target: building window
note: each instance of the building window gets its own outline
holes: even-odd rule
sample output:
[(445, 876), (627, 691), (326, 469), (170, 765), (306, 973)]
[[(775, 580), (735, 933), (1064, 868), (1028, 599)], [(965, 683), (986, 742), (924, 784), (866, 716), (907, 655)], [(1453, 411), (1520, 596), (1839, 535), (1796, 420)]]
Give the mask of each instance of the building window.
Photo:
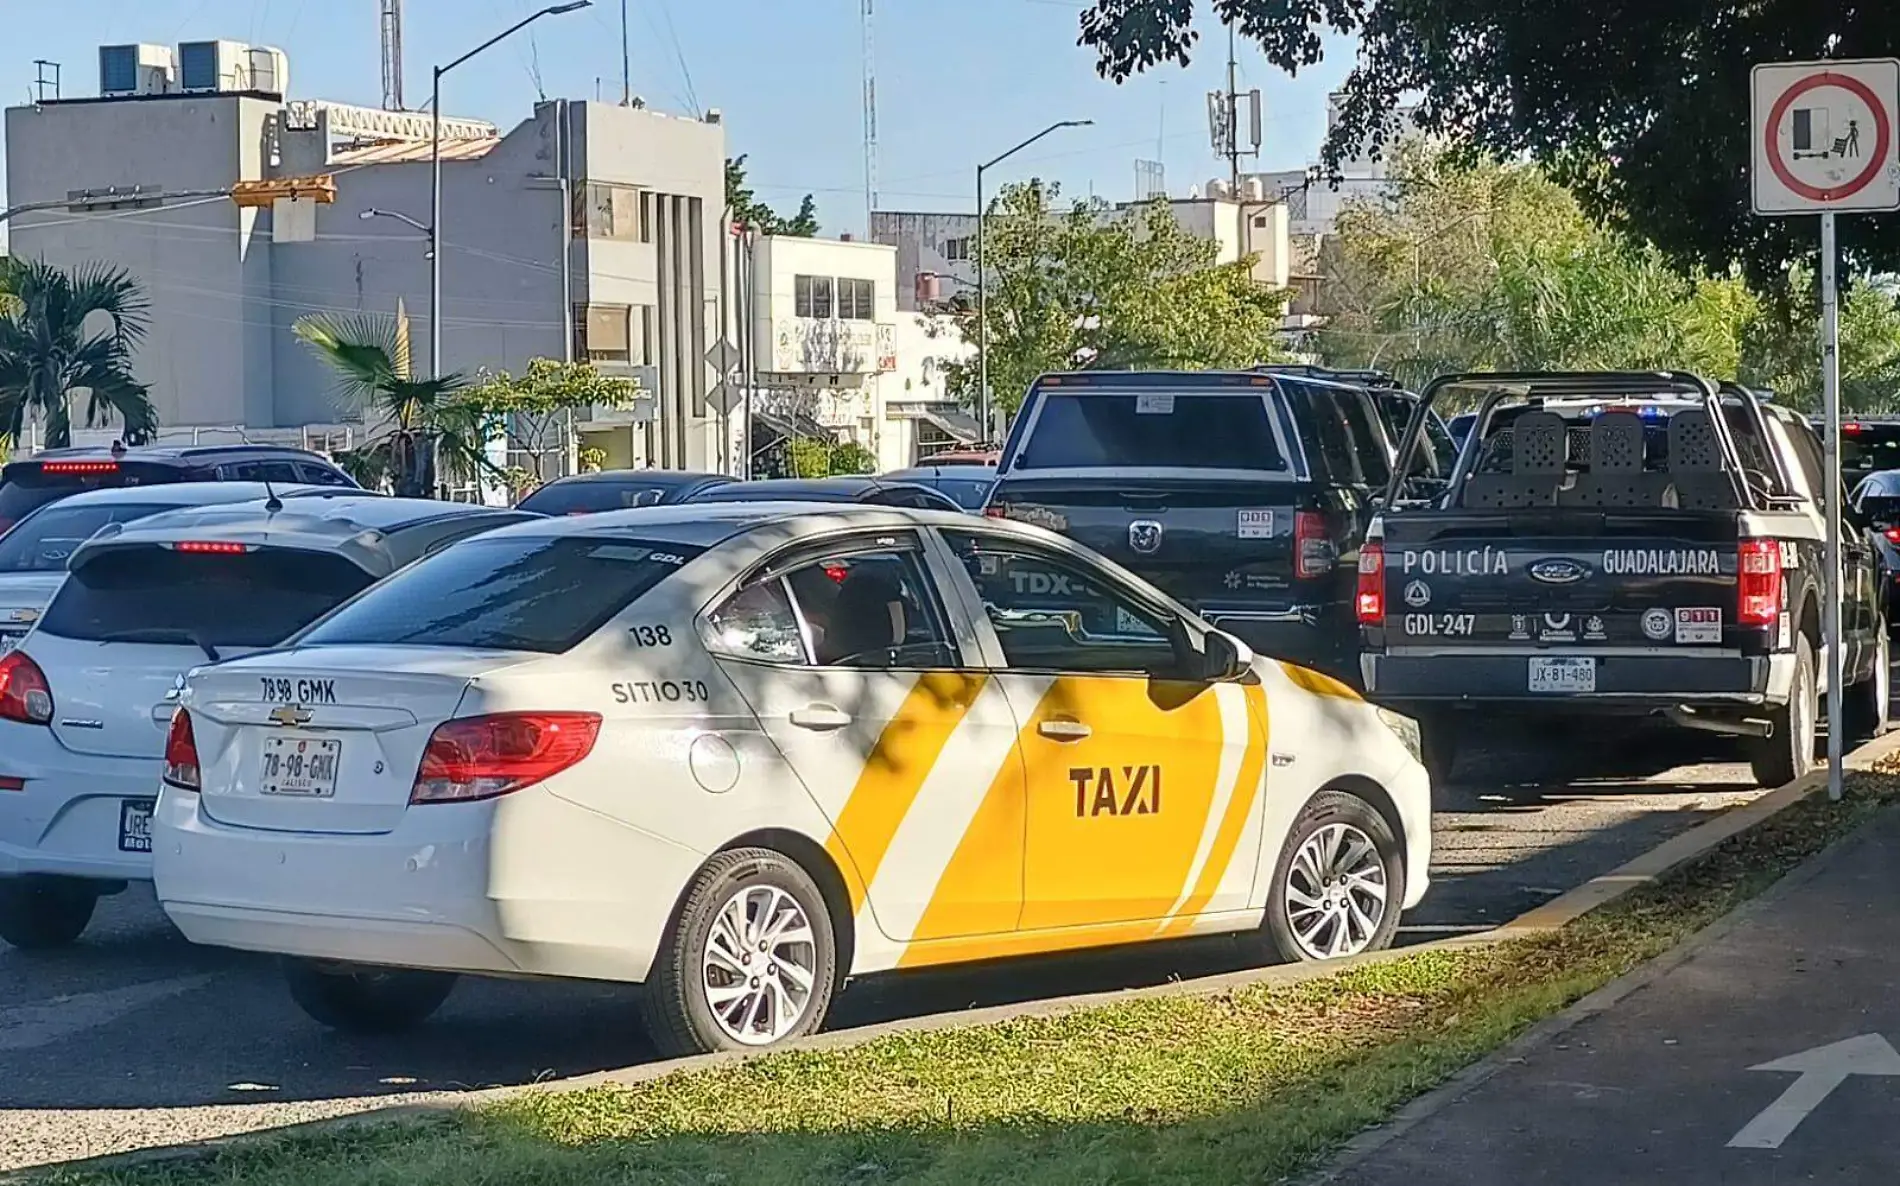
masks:
[(969, 237), (948, 238), (943, 242), (942, 251), (943, 257), (947, 262), (954, 263), (969, 262), (973, 257), (972, 242)]
[(837, 282), (838, 318), (848, 320), (871, 321), (875, 319), (875, 283), (870, 279), (839, 278)]
[(800, 318), (827, 319), (833, 317), (833, 277), (796, 275), (794, 279), (795, 293), (795, 316)]
[(597, 304), (576, 307), (575, 325), (577, 337), (575, 353), (577, 358), (593, 362), (614, 362), (627, 363), (632, 361), (630, 330), (632, 310), (630, 306)]
[(650, 195), (636, 187), (602, 182), (585, 182), (575, 188), (574, 195), (574, 234), (585, 238), (646, 242), (648, 227), (643, 215)]

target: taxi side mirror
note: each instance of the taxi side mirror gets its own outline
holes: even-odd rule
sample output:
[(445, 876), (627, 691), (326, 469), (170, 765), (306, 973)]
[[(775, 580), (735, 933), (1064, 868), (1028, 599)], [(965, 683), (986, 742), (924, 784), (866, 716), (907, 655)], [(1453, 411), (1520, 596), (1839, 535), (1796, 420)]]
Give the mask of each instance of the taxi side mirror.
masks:
[(1203, 636), (1199, 677), (1206, 682), (1223, 682), (1239, 678), (1251, 670), (1254, 655), (1248, 645), (1231, 635), (1219, 630), (1210, 630)]

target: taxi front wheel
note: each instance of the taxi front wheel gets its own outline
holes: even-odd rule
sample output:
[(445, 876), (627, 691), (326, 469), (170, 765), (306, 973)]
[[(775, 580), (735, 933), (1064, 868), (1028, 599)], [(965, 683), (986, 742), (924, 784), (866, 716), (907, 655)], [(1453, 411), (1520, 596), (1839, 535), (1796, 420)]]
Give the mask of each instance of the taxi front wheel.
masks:
[(458, 978), (452, 973), (328, 964), (299, 958), (286, 958), (281, 967), (292, 999), (311, 1018), (324, 1026), (355, 1034), (384, 1034), (402, 1031), (421, 1024), (445, 1002)]
[(648, 1034), (663, 1057), (764, 1048), (817, 1031), (828, 1011), (837, 981), (835, 932), (820, 889), (800, 865), (774, 850), (749, 848), (720, 853), (707, 862), (690, 885), (668, 927), (642, 999)]
[(1388, 948), (1395, 935), (1405, 891), (1403, 851), (1388, 822), (1365, 800), (1346, 792), (1328, 790), (1316, 795), (1299, 814), (1279, 857), (1263, 929), (1269, 948), (1285, 962), (1328, 960)]

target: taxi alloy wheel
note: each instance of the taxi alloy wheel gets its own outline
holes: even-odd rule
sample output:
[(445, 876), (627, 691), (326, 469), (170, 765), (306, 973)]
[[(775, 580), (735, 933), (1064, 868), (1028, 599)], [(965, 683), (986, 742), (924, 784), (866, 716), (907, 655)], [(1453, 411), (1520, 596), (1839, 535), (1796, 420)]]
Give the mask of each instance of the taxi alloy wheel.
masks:
[(1278, 862), (1265, 928), (1275, 952), (1287, 961), (1319, 961), (1356, 955), (1389, 947), (1395, 934), (1405, 889), (1402, 850), (1384, 818), (1360, 797), (1330, 790), (1315, 797), (1298, 818)]
[(687, 889), (661, 943), (645, 989), (643, 1005), (649, 1037), (663, 1056), (674, 1057), (728, 1050), (757, 1050), (817, 1031), (828, 1011), (838, 981), (835, 930), (823, 895), (809, 874), (791, 858), (768, 849), (740, 849), (721, 853), (709, 860)]

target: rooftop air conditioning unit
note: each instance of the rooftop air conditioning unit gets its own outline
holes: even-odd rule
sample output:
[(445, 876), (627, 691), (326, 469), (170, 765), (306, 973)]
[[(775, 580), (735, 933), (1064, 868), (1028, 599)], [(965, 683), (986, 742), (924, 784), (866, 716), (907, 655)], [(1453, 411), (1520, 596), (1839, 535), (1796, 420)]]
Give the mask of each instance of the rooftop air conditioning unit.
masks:
[(178, 89), (188, 93), (251, 90), (250, 71), (250, 46), (240, 42), (217, 40), (181, 43), (178, 48)]
[(145, 94), (162, 94), (174, 89), (175, 68), (173, 52), (169, 46), (147, 44), (106, 45), (99, 48), (100, 92), (101, 97), (120, 97)]
[(289, 92), (289, 71), (287, 54), (282, 50), (274, 47), (256, 46), (250, 48), (248, 52), (250, 90), (281, 97)]

